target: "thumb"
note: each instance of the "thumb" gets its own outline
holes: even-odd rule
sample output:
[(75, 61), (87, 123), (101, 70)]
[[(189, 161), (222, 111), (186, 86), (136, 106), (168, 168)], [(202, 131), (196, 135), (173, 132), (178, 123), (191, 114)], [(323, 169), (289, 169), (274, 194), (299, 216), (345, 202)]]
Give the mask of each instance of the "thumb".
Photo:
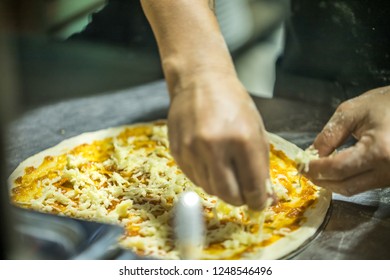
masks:
[(320, 133), (319, 133), (314, 141), (313, 146), (318, 150), (320, 157), (327, 156), (331, 154), (337, 147), (341, 146), (344, 142), (355, 130), (358, 124), (362, 119), (364, 115), (359, 109), (357, 100), (352, 99), (341, 104), (325, 126)]

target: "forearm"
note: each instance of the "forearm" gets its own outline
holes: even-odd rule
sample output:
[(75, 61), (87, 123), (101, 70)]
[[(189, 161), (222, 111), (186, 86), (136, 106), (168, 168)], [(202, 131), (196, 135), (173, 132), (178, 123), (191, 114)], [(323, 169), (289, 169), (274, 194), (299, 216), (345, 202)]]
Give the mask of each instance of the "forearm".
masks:
[(267, 197), (265, 186), (266, 179), (269, 178), (269, 154), (267, 140), (261, 118), (251, 98), (237, 77), (231, 57), (221, 32), (210, 0), (141, 0), (144, 11), (153, 29), (159, 48), (163, 67), (171, 98), (171, 102), (168, 117), (168, 132), (171, 152), (181, 169), (189, 179), (209, 193), (219, 197), (230, 204), (237, 205), (247, 204), (251, 209), (259, 210), (264, 208)]
[(227, 47), (219, 28), (212, 4), (213, 1), (207, 0), (141, 0), (144, 11), (151, 25), (158, 44), (163, 68), (171, 96), (172, 97), (182, 89), (188, 86), (194, 76), (200, 76), (214, 71), (222, 73), (235, 75), (234, 67)]

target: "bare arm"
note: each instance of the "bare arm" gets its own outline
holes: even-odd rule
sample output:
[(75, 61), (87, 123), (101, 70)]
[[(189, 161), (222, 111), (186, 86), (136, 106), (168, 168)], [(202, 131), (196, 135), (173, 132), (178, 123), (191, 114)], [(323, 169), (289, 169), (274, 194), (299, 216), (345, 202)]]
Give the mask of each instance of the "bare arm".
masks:
[(189, 76), (205, 72), (211, 71), (215, 68), (228, 74), (234, 75), (235, 71), (225, 42), (220, 31), (214, 12), (214, 1), (210, 0), (193, 1), (179, 0), (164, 0), (160, 1), (152, 0), (142, 0), (141, 2), (146, 15), (151, 25), (158, 44), (164, 71), (168, 84), (171, 97), (177, 93), (181, 89), (186, 87), (188, 82), (186, 78)]
[(186, 0), (141, 0), (142, 6), (154, 32), (159, 47), (163, 68), (171, 99), (171, 104), (168, 119), (170, 146), (173, 156), (186, 175), (195, 183), (204, 188), (206, 192), (218, 196), (227, 202), (236, 205), (248, 204), (250, 208), (259, 210), (264, 208), (267, 197), (265, 182), (269, 175), (268, 143), (261, 118), (249, 95), (238, 79), (227, 47), (219, 28), (213, 7), (213, 1), (205, 0), (190, 1)]

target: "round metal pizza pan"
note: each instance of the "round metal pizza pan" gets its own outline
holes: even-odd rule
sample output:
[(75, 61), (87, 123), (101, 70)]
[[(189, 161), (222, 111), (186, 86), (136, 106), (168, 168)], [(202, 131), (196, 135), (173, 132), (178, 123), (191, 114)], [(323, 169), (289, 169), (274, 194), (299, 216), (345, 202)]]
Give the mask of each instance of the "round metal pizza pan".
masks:
[[(169, 102), (166, 85), (162, 80), (134, 88), (92, 96), (65, 100), (32, 109), (22, 114), (11, 123), (7, 135), (8, 141), (6, 146), (8, 175), (25, 159), (66, 139), (82, 133), (130, 123), (166, 118)], [(348, 198), (338, 195), (333, 195), (332, 208), (328, 211), (324, 223), (315, 235), (297, 250), (284, 258), (291, 259), (390, 259), (390, 212), (390, 189), (379, 189)], [(309, 146), (316, 135), (332, 112), (332, 108), (316, 106), (299, 102), (278, 98), (266, 100), (254, 96), (255, 102), (262, 113), (267, 130), (281, 136), (303, 148)], [(127, 252), (120, 258), (137, 258)]]
[(312, 242), (314, 240), (319, 237), (322, 232), (326, 227), (331, 217), (332, 211), (332, 202), (331, 202), (323, 221), (321, 225), (317, 230), (314, 235), (313, 235), (308, 239), (300, 246), (297, 249), (290, 253), (282, 257), (281, 259), (294, 259), (294, 258), (299, 256), (299, 254), (303, 252)]

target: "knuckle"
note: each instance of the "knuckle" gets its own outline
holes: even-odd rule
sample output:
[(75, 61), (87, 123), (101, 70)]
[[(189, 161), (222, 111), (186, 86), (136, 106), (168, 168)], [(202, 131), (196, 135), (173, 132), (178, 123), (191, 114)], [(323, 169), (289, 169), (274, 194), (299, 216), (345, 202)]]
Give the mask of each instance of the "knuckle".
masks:
[(324, 129), (321, 134), (321, 145), (326, 147), (330, 149), (334, 149), (337, 148), (337, 147), (333, 140), (334, 140), (334, 131), (331, 125), (329, 123)]
[(350, 100), (345, 101), (340, 104), (339, 105), (336, 110), (337, 113), (342, 113), (348, 111), (354, 106), (353, 103), (353, 99), (348, 99)]
[[(388, 164), (390, 163), (390, 139), (384, 138), (386, 139), (381, 140), (377, 146), (377, 154), (380, 161), (385, 163)], [(390, 138), (389, 136), (388, 138)]]
[(209, 133), (206, 133), (202, 131), (195, 131), (189, 135), (187, 135), (183, 138), (183, 142), (184, 146), (188, 149), (192, 149), (197, 146), (199, 145), (208, 147), (218, 139)]
[(238, 132), (240, 133), (232, 134), (230, 137), (231, 141), (236, 144), (241, 145), (248, 146), (254, 142), (253, 139), (257, 138), (255, 137), (257, 136), (253, 133), (254, 132), (249, 130), (245, 130), (243, 131)]
[(199, 135), (194, 136), (193, 143), (192, 142), (193, 148), (193, 149), (197, 149), (197, 152), (209, 152), (213, 154), (215, 153), (215, 150), (218, 145), (220, 142), (220, 140), (219, 139), (212, 136), (210, 136), (198, 134)]
[(229, 139), (229, 141), (234, 147), (238, 147), (246, 149), (247, 147), (248, 149), (250, 145), (250, 141), (245, 137), (238, 136), (236, 137), (231, 137), (231, 139)]
[(378, 163), (390, 163), (390, 134), (381, 132), (369, 131), (364, 134), (356, 145), (360, 145), (364, 151), (364, 155), (367, 160)]
[(378, 151), (378, 153), (377, 158), (379, 162), (386, 163), (390, 163), (390, 156), (389, 152), (384, 150), (382, 150)]
[(182, 140), (183, 147), (186, 149), (187, 149), (193, 146), (195, 140), (194, 137), (187, 135), (189, 136), (184, 136)]
[(241, 132), (234, 131), (228, 132), (230, 131), (220, 132), (216, 131), (212, 132), (204, 132), (200, 131), (195, 134), (193, 138), (193, 142), (195, 142), (205, 147), (213, 147), (217, 145), (224, 144), (228, 144), (247, 145), (252, 142), (253, 137), (253, 133), (249, 131), (239, 131)]
[(207, 144), (215, 142), (219, 140), (220, 138), (220, 134), (218, 131), (205, 129), (197, 129), (199, 130), (195, 130), (193, 134), (193, 138), (194, 142), (205, 144)]

